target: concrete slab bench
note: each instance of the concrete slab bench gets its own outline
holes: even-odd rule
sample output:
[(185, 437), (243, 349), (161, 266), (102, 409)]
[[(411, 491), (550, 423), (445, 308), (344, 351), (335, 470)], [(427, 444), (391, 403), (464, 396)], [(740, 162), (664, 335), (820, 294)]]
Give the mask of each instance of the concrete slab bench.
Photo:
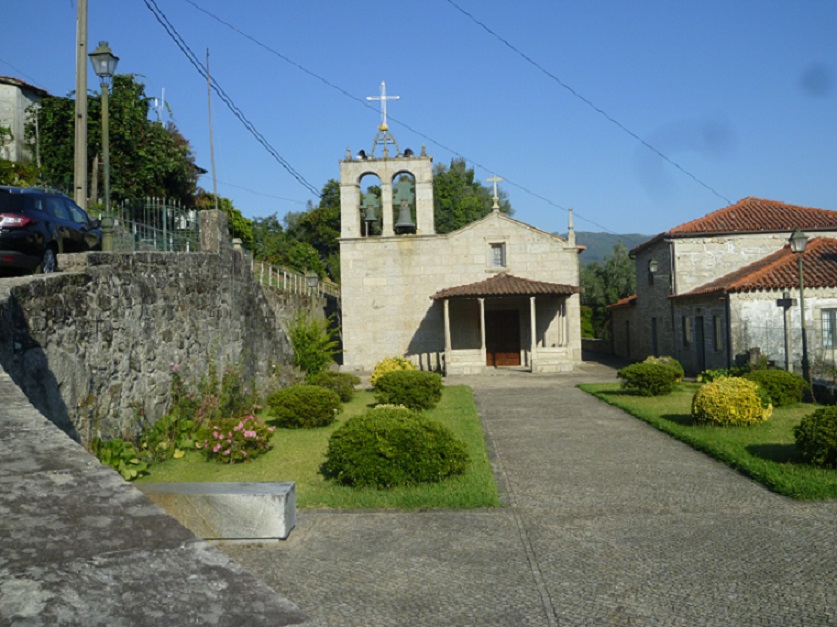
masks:
[(151, 500), (198, 536), (208, 540), (253, 540), (286, 539), (295, 525), (295, 482), (283, 482), (209, 483), (139, 483), (134, 485)]

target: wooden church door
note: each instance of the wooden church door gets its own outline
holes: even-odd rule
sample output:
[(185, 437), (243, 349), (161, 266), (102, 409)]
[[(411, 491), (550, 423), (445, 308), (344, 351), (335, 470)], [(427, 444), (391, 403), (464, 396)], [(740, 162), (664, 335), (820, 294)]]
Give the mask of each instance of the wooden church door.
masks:
[(517, 366), (521, 365), (520, 353), (521, 349), (519, 312), (514, 310), (485, 311), (486, 337), (486, 365), (491, 367), (504, 366)]

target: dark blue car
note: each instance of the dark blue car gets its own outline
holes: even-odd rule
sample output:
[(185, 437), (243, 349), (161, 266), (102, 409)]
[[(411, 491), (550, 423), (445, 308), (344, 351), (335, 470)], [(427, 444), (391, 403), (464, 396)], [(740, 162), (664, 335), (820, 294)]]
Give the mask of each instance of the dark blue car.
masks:
[(0, 270), (49, 273), (57, 271), (57, 253), (82, 252), (101, 249), (101, 229), (99, 220), (90, 220), (87, 214), (70, 198), (62, 193), (44, 188), (25, 188), (0, 186)]

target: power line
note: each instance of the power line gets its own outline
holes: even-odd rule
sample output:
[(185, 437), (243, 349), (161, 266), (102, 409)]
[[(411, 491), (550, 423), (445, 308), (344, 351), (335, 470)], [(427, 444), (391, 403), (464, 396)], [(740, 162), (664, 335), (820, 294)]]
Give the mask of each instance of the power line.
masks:
[(620, 122), (541, 65), (507, 40), (460, 6), (453, 0), (445, 0), (453, 7), (530, 64), (557, 83), (575, 97), (583, 102), (606, 119), (671, 165), (719, 198), (731, 205), (732, 201), (674, 161), (637, 134), (629, 129)]
[[(200, 6), (193, 0), (184, 0), (199, 11), (287, 63), (346, 97), (377, 113), (377, 108), (369, 103), (363, 98), (358, 97), (313, 71), (308, 69), (280, 52), (274, 49), (208, 10)], [(496, 170), (487, 167), (438, 141), (395, 117), (389, 115), (387, 119), (398, 124), (407, 130), (455, 156), (465, 160), (489, 174), (495, 174)], [(568, 212), (568, 209), (508, 178), (504, 177), (505, 182), (529, 195), (542, 201), (555, 208)], [(589, 223), (609, 233), (613, 233), (610, 229), (574, 211), (574, 217)]]
[(243, 113), (215, 79), (208, 76), (207, 71), (182, 37), (165, 15), (159, 8), (154, 0), (144, 0), (144, 3), (187, 59), (196, 69), (202, 77), (210, 81), (212, 88), (234, 115), (279, 164), (301, 184), (309, 190), (316, 197), (321, 197), (320, 192), (301, 174), (292, 167), (290, 163), (279, 154), (276, 150), (246, 117)]

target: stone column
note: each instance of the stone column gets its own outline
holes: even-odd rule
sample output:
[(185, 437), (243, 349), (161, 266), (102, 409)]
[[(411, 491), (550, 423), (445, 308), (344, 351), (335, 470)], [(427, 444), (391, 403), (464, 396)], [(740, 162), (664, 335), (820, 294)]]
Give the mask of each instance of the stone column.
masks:
[(201, 251), (219, 253), (230, 249), (231, 245), (228, 230), (227, 215), (219, 210), (204, 210), (199, 212)]
[(486, 336), (485, 313), (485, 298), (478, 298), (480, 313), (481, 348), (481, 364), (485, 367), (487, 358), (486, 349)]
[(382, 236), (394, 236), (394, 221), (392, 195), (393, 193), (391, 180), (386, 180), (381, 179), (381, 191), (382, 213), (383, 218), (382, 227)]
[(445, 298), (444, 301), (444, 325), (445, 347), (445, 355), (446, 365), (449, 369), (451, 361), (451, 346), (450, 323), (449, 303), (449, 299)]
[(532, 372), (535, 372), (535, 366), (537, 350), (536, 337), (536, 298), (532, 295), (530, 298), (530, 352), (530, 364)]

